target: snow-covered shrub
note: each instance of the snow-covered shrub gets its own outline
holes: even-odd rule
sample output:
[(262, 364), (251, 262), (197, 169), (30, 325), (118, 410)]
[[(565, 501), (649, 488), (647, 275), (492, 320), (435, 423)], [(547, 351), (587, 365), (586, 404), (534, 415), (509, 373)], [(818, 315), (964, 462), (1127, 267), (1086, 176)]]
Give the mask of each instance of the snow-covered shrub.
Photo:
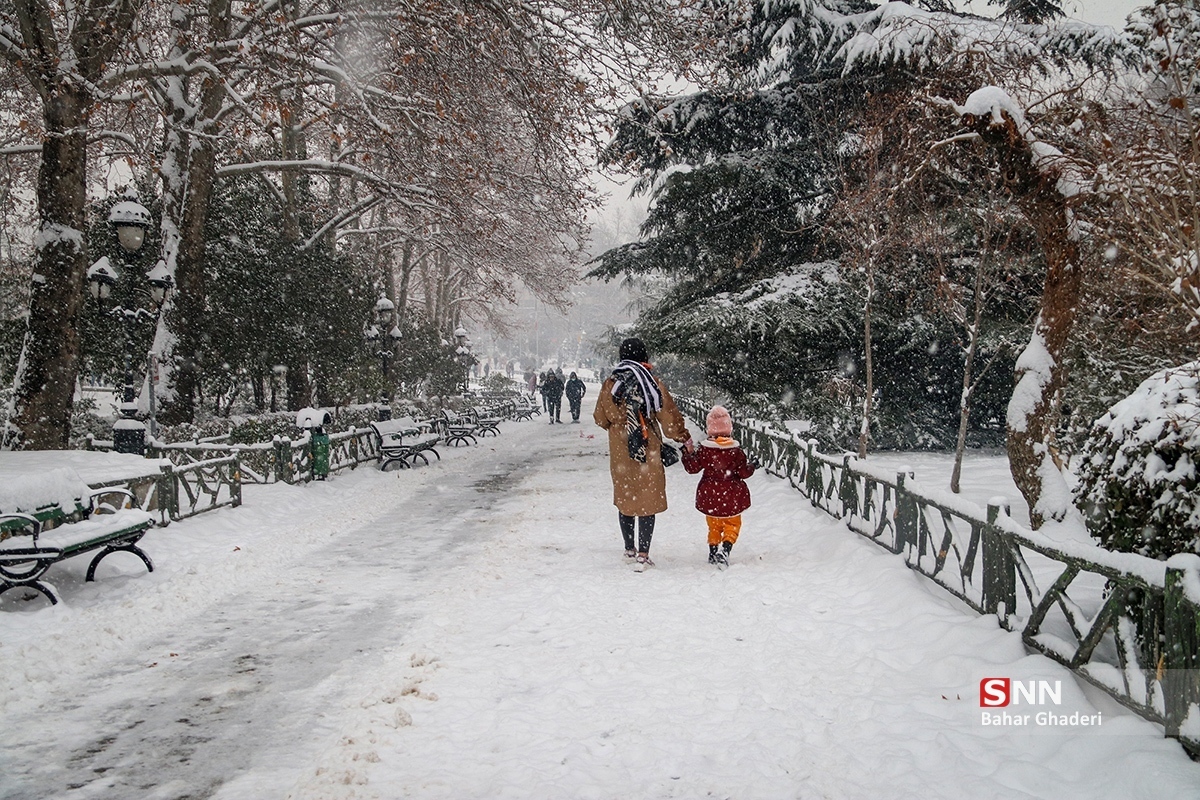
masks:
[(508, 378), (506, 374), (500, 370), (496, 370), (480, 381), (480, 387), (484, 392), (489, 393), (502, 394), (516, 392), (522, 384), (518, 381)]
[(113, 422), (111, 418), (98, 415), (98, 403), (94, 399), (85, 397), (75, 400), (72, 406), (69, 441), (69, 448), (74, 449), (85, 449), (88, 435), (100, 440), (111, 440), (113, 433)]
[(1143, 382), (1132, 394), (1111, 407), (1094, 425), (1078, 468), (1077, 502), (1084, 511), (1091, 534), (1109, 549), (1137, 553), (1162, 559), (1181, 552), (1200, 552), (1200, 439), (1200, 360), (1178, 367), (1161, 370)]

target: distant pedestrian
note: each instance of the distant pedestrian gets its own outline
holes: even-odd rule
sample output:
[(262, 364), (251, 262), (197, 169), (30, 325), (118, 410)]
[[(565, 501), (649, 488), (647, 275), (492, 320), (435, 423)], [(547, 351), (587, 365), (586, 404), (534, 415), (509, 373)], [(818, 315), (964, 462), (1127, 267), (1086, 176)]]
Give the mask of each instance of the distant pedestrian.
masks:
[(561, 423), (561, 407), (564, 390), (564, 384), (552, 369), (547, 375), (542, 387), (543, 394), (551, 424)]
[(732, 435), (732, 422), (728, 410), (719, 405), (712, 408), (706, 418), (707, 438), (696, 447), (683, 453), (682, 462), (687, 472), (693, 474), (703, 471), (696, 493), (696, 508), (705, 514), (708, 528), (709, 562), (723, 569), (727, 566), (732, 547), (738, 540), (742, 523), (741, 513), (751, 506), (750, 492), (745, 479), (753, 475), (758, 465), (748, 458)]
[[(653, 373), (644, 344), (639, 339), (630, 338), (621, 343), (620, 360), (600, 389), (593, 417), (597, 425), (608, 431), (611, 479), (626, 556), (635, 561), (635, 569), (642, 571), (653, 565), (649, 553), (656, 515), (667, 509), (666, 480), (662, 454), (664, 436), (685, 443), (685, 449), (691, 447), (691, 438), (683, 417), (663, 382)], [(634, 535), (635, 519), (637, 524), (636, 551)]]
[(543, 405), (543, 411), (549, 411), (549, 405), (548, 398), (545, 387), (547, 378), (547, 372), (543, 372), (539, 374), (537, 382), (537, 390), (541, 393)]
[(536, 373), (532, 370), (528, 370), (525, 374), (525, 379), (527, 391), (531, 397), (536, 393), (538, 382)]
[(582, 380), (580, 380), (575, 372), (571, 372), (568, 380), (565, 385), (565, 393), (569, 403), (570, 412), (573, 424), (578, 424), (580, 419), (582, 398), (586, 395), (586, 386)]

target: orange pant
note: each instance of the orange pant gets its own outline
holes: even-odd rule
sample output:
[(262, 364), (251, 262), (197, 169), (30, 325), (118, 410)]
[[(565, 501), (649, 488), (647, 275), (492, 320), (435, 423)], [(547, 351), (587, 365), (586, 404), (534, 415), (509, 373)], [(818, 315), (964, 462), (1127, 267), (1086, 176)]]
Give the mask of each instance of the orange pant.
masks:
[(714, 517), (705, 515), (708, 527), (708, 545), (713, 546), (726, 542), (733, 544), (737, 542), (742, 522), (741, 516), (725, 517)]

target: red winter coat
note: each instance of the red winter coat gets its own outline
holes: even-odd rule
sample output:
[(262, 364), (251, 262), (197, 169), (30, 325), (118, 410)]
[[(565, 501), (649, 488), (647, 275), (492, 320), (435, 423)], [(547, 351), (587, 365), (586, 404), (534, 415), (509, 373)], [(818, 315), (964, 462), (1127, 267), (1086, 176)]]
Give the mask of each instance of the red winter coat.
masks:
[(703, 471), (696, 493), (696, 509), (711, 517), (732, 517), (740, 514), (751, 505), (750, 491), (744, 479), (750, 477), (755, 470), (736, 440), (721, 437), (717, 440), (706, 439), (690, 454), (683, 452), (682, 462), (687, 472), (692, 474)]

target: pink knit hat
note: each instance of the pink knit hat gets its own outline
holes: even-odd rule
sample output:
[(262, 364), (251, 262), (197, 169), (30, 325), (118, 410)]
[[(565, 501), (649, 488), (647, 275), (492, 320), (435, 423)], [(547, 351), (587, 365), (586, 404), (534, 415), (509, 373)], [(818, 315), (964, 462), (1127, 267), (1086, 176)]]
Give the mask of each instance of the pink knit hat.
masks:
[(722, 406), (718, 405), (712, 408), (708, 413), (706, 419), (706, 430), (709, 436), (730, 436), (732, 433), (732, 422), (730, 414), (728, 410)]

